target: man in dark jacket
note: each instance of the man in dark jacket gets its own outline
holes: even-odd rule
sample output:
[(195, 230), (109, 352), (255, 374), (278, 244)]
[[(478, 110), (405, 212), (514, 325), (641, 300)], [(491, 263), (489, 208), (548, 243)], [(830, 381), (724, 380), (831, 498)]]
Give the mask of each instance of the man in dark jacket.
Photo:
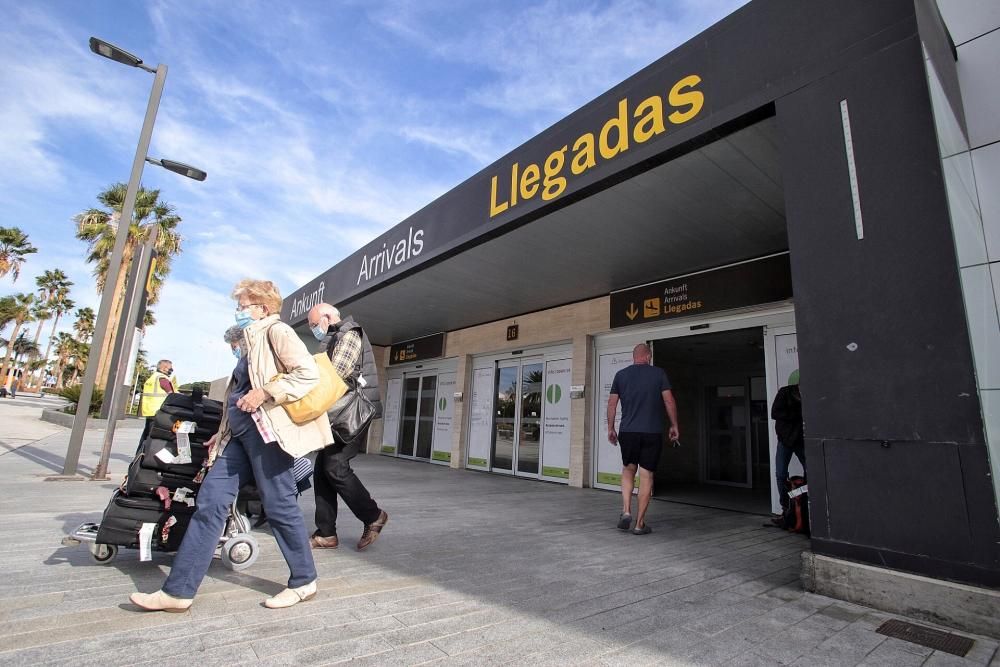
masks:
[(798, 457), (804, 471), (806, 470), (801, 395), (798, 383), (798, 375), (796, 371), (790, 379), (790, 384), (779, 389), (772, 406), (771, 416), (775, 421), (775, 429), (778, 441), (775, 457), (775, 475), (781, 505), (784, 510), (788, 504), (788, 491), (786, 487), (789, 465), (793, 454)]
[[(367, 442), (367, 426), (350, 442), (342, 442), (335, 433), (334, 443), (321, 450), (317, 456), (314, 477), (316, 507), (315, 520), (317, 528), (310, 541), (313, 548), (336, 548), (339, 544), (336, 528), (339, 495), (353, 513), (365, 526), (357, 547), (361, 551), (375, 542), (388, 519), (387, 513), (380, 509), (351, 467), (350, 460), (359, 453), (360, 446)], [(327, 353), (336, 372), (346, 381), (352, 377), (357, 383), (356, 391), (362, 391), (377, 406), (376, 417), (381, 414), (377, 380), (377, 371), (369, 342), (360, 327), (349, 317), (342, 320), (339, 311), (329, 303), (319, 303), (308, 312), (308, 323), (315, 338), (321, 342), (321, 350)]]

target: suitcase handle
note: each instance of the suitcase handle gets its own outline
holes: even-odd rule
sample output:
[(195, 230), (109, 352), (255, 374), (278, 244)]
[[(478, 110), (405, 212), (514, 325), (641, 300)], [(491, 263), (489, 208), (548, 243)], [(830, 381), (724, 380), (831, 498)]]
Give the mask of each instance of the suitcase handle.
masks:
[(194, 420), (197, 423), (202, 422), (204, 417), (203, 400), (203, 391), (201, 387), (197, 385), (192, 388), (192, 404)]

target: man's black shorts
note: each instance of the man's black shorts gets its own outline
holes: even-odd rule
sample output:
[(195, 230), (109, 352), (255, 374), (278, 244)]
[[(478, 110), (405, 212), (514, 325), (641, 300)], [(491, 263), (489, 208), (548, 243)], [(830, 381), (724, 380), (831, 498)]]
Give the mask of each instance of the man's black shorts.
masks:
[(618, 435), (619, 446), (621, 450), (622, 459), (625, 466), (636, 464), (640, 467), (650, 471), (656, 471), (663, 446), (663, 436), (659, 433), (623, 432)]

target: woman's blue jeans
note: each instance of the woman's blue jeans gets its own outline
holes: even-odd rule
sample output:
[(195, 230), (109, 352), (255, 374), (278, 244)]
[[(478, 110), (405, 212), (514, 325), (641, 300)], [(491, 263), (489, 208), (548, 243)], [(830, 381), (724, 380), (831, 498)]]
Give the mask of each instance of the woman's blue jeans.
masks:
[(317, 576), (304, 520), (297, 503), (297, 488), (292, 473), (293, 458), (287, 454), (275, 443), (265, 444), (256, 430), (252, 429), (228, 443), (207, 474), (196, 499), (196, 510), (176, 555), (169, 576), (161, 589), (169, 595), (184, 599), (193, 599), (211, 563), (230, 510), (241, 486), (249, 481), (255, 481), (274, 536), (290, 570), (288, 587), (295, 588), (312, 582)]

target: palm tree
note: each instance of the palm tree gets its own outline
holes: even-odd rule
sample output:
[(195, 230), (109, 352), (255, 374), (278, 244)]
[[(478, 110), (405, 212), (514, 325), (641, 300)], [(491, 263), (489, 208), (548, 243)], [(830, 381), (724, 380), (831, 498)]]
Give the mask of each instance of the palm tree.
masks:
[(40, 276), (36, 278), (36, 285), (38, 286), (39, 296), (45, 300), (50, 310), (55, 316), (49, 340), (44, 357), (46, 361), (48, 360), (59, 319), (65, 313), (70, 311), (75, 305), (73, 301), (68, 298), (70, 288), (73, 284), (61, 269), (47, 270)]
[(71, 360), (73, 369), (69, 384), (72, 385), (78, 384), (78, 379), (85, 370), (90, 349), (90, 344), (73, 339), (72, 346)]
[[(38, 343), (40, 337), (44, 322), (52, 318), (52, 313), (47, 301), (38, 300), (32, 307), (31, 313), (34, 320), (38, 322), (35, 333), (32, 345), (37, 354), (40, 349)], [(28, 377), (29, 382), (25, 384), (33, 384)]]
[(18, 279), (21, 268), (25, 261), (25, 256), (37, 252), (37, 249), (28, 242), (28, 235), (16, 227), (0, 227), (0, 277), (11, 274), (14, 281)]
[(12, 296), (0, 297), (0, 330), (3, 330), (14, 319), (17, 308), (17, 304), (16, 299)]
[[(154, 305), (158, 299), (159, 290), (170, 269), (171, 259), (181, 252), (181, 237), (176, 229), (182, 219), (174, 213), (173, 206), (159, 200), (159, 190), (147, 190), (140, 186), (136, 197), (133, 218), (129, 223), (129, 230), (118, 280), (115, 286), (110, 321), (116, 322), (120, 320), (125, 282), (129, 267), (137, 249), (146, 241), (152, 228), (158, 226), (159, 232), (156, 243), (158, 258), (151, 283), (152, 291), (147, 302)], [(87, 210), (74, 217), (77, 227), (76, 237), (88, 243), (87, 261), (95, 264), (94, 274), (97, 279), (98, 290), (103, 290), (109, 268), (110, 260), (127, 188), (125, 183), (116, 183), (98, 195), (97, 199), (105, 208)], [(101, 363), (97, 378), (98, 386), (106, 385), (110, 356), (109, 351), (117, 334), (114, 327), (110, 327), (101, 342)]]
[(14, 327), (10, 339), (11, 343), (7, 347), (4, 359), (0, 368), (0, 378), (5, 382), (10, 379), (8, 375), (11, 365), (11, 360), (19, 333), (22, 327), (26, 322), (30, 322), (32, 317), (32, 308), (35, 298), (33, 294), (27, 293), (20, 293), (13, 296), (15, 303), (15, 307), (13, 311), (13, 317)]
[(84, 307), (77, 310), (76, 315), (76, 320), (73, 326), (78, 338), (82, 342), (88, 342), (94, 331), (95, 323), (95, 315), (93, 309), (88, 307)]
[(64, 382), (64, 371), (75, 349), (77, 342), (71, 335), (65, 332), (59, 332), (56, 336), (56, 350), (57, 360), (54, 375), (57, 379), (57, 389), (63, 388)]

